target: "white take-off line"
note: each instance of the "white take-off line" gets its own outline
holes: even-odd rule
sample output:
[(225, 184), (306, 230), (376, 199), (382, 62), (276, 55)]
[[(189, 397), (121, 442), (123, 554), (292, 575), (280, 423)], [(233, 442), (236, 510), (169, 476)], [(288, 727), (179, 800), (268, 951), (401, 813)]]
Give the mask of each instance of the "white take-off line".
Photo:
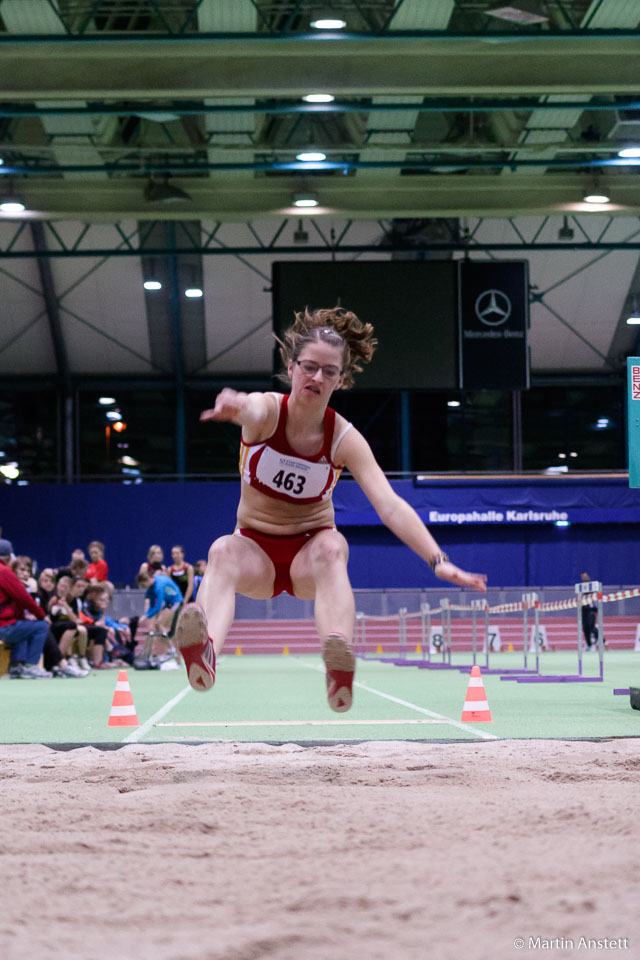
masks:
[[(223, 726), (236, 727), (253, 725), (268, 726), (290, 725), (295, 726), (319, 726), (341, 723), (348, 725), (392, 725), (402, 723), (397, 719), (382, 721), (350, 720), (340, 721), (289, 721), (285, 722), (247, 721), (236, 723), (225, 721), (207, 722), (201, 723), (191, 722), (159, 723), (191, 690), (191, 686), (186, 686), (178, 694), (168, 701), (146, 721), (123, 739), (122, 743), (136, 743), (155, 726)], [(404, 720), (405, 724), (428, 723), (445, 723), (482, 739), (497, 740), (498, 737), (425, 708), (372, 687), (359, 681), (354, 681), (354, 686), (397, 704), (415, 711), (432, 719), (420, 721), (410, 719)], [(301, 659), (294, 656), (288, 661), (324, 673), (324, 666), (304, 663)]]
[[(413, 703), (384, 692), (369, 686), (359, 681), (354, 681), (354, 686), (367, 691), (395, 703), (416, 711), (427, 716), (435, 719), (444, 721), (453, 726), (465, 732), (487, 740), (499, 739), (498, 737), (480, 730), (470, 725), (454, 720), (436, 712), (432, 711)], [(296, 662), (307, 668), (319, 671), (324, 673), (324, 666), (312, 664), (307, 664), (295, 657)]]
[(233, 728), (256, 727), (289, 727), (349, 725), (370, 726), (430, 724), (448, 723), (447, 719), (419, 718), (411, 718), (407, 719), (367, 720), (359, 719), (337, 720), (280, 720), (274, 721), (268, 720), (238, 721), (190, 721), (160, 722), (155, 724), (156, 727), (214, 727)]
[(134, 743), (147, 734), (152, 727), (168, 713), (191, 691), (191, 687), (187, 685), (179, 693), (166, 703), (147, 720), (140, 726), (131, 732), (128, 736), (123, 739), (122, 743)]

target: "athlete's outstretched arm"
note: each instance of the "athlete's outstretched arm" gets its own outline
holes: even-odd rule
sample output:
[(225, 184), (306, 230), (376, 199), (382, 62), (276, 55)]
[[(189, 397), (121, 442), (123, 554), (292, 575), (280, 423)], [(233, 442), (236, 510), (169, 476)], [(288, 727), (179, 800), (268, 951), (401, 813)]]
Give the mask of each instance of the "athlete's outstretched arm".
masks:
[(202, 411), (200, 415), (201, 422), (210, 420), (232, 422), (243, 427), (243, 434), (246, 440), (253, 440), (255, 435), (259, 435), (269, 420), (277, 416), (277, 401), (273, 394), (255, 392), (251, 393), (238, 392), (230, 388), (224, 388), (216, 397), (214, 408)]
[[(351, 429), (338, 446), (337, 457), (352, 474), (385, 525), (400, 539), (428, 564), (432, 566), (442, 552), (435, 540), (414, 509), (394, 491), (377, 462), (365, 438), (357, 430)], [(432, 567), (437, 577), (455, 584), (485, 592), (487, 576), (464, 571), (448, 560), (443, 560)]]

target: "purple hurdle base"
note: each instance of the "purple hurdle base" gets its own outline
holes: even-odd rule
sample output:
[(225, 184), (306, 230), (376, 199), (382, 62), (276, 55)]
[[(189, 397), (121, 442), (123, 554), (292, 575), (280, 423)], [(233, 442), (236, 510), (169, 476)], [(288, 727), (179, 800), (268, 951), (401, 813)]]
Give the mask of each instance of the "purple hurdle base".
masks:
[(452, 665), (445, 663), (437, 663), (423, 662), (421, 661), (416, 663), (416, 666), (420, 669), (450, 670), (454, 670), (458, 669), (458, 665)]
[[(518, 669), (514, 668), (502, 669), (488, 669), (481, 667), (481, 671), (482, 675), (504, 675), (503, 679), (518, 679), (516, 677), (531, 674), (537, 674), (537, 671), (533, 669)], [(466, 670), (461, 670), (461, 672), (466, 672)]]
[(629, 695), (630, 693), (630, 689), (628, 688), (617, 688), (613, 690), (613, 694), (616, 695)]
[(519, 683), (550, 683), (573, 682), (603, 682), (603, 677), (585, 677), (577, 675), (558, 675), (554, 676), (550, 675), (548, 676), (524, 677), (521, 676), (513, 678)]

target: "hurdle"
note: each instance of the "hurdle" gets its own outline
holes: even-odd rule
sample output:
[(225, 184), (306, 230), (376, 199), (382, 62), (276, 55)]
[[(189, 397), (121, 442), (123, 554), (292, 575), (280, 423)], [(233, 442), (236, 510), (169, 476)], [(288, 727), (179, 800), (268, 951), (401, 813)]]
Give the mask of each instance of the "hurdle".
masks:
[[(354, 654), (362, 659), (375, 660), (382, 662), (406, 662), (406, 608), (400, 608), (397, 615), (369, 615), (357, 610), (355, 617), (354, 648)], [(367, 651), (367, 621), (378, 623), (398, 623), (398, 638), (397, 643), (398, 655), (394, 657), (375, 654), (371, 656)]]
[[(527, 593), (522, 595), (522, 600), (489, 607), (485, 601), (473, 601), (477, 605), (484, 603), (485, 619), (485, 638), (484, 643), (485, 663), (482, 674), (491, 674), (500, 675), (501, 679), (517, 679), (518, 676), (539, 674), (539, 640), (538, 631), (539, 603), (537, 593)], [(489, 614), (509, 613), (510, 612), (523, 612), (523, 666), (510, 668), (490, 668), (490, 652), (491, 648)], [(527, 640), (528, 610), (534, 608), (535, 638), (536, 665), (533, 669), (528, 667), (528, 647)], [(475, 665), (475, 621), (473, 643)]]
[[(575, 597), (569, 600), (546, 603), (541, 605), (542, 610), (570, 609), (575, 607), (577, 612), (577, 640), (578, 674), (565, 674), (542, 675), (527, 677), (522, 676), (514, 678), (520, 683), (554, 683), (603, 682), (604, 678), (603, 594), (602, 589), (602, 583), (598, 581), (577, 583), (574, 587)], [(581, 607), (590, 604), (596, 600), (597, 615), (596, 619), (598, 636), (598, 655), (599, 667), (598, 674), (594, 676), (584, 676), (583, 671), (582, 654), (583, 650), (581, 622)], [(538, 646), (538, 637), (536, 632), (536, 650)]]
[[(501, 673), (500, 681), (516, 680), (522, 676), (540, 675), (540, 649), (539, 616), (540, 605), (538, 593), (527, 593), (522, 595), (522, 602), (510, 606), (523, 610), (523, 668), (496, 671)], [(529, 644), (527, 635), (528, 631), (528, 613), (531, 608), (534, 612), (534, 627), (533, 631), (535, 660), (535, 668), (528, 668), (528, 662)]]
[[(458, 665), (451, 664), (451, 609), (468, 609), (464, 607), (453, 607), (447, 599), (443, 597), (438, 608), (431, 608), (428, 603), (422, 603), (419, 611), (411, 612), (405, 607), (400, 607), (396, 615), (368, 615), (360, 611), (355, 614), (354, 653), (362, 659), (375, 660), (399, 666), (410, 666), (425, 669), (459, 669)], [(367, 652), (367, 621), (378, 623), (398, 623), (397, 655), (393, 656), (386, 656), (379, 654), (372, 655)], [(421, 655), (420, 659), (408, 657), (407, 620), (420, 618)], [(432, 617), (439, 614), (442, 618), (441, 640), (442, 644), (442, 661), (432, 660)]]
[[(422, 625), (423, 645), (423, 660), (415, 662), (419, 669), (453, 670), (458, 668), (452, 662), (451, 625), (451, 610), (457, 608), (452, 605), (448, 598), (440, 598), (439, 607), (432, 611), (428, 611), (430, 617), (423, 619)], [(439, 637), (433, 636), (431, 616), (433, 613), (441, 615), (442, 628)], [(432, 644), (437, 653), (437, 639), (441, 645), (441, 661), (432, 660)]]

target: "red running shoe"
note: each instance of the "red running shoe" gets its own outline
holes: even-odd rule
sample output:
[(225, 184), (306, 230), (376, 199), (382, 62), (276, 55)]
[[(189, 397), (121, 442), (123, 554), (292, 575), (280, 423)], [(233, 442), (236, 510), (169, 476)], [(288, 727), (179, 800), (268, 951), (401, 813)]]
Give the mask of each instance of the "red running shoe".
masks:
[(184, 607), (179, 616), (175, 635), (178, 648), (184, 659), (190, 685), (195, 691), (204, 692), (212, 688), (215, 682), (215, 653), (212, 642), (208, 634), (207, 620), (204, 611), (197, 603), (189, 603)]
[(341, 634), (333, 633), (327, 636), (324, 641), (322, 654), (326, 669), (327, 692), (329, 707), (336, 712), (345, 712), (349, 710), (352, 704), (353, 696), (352, 688), (355, 669), (355, 657), (345, 638)]

